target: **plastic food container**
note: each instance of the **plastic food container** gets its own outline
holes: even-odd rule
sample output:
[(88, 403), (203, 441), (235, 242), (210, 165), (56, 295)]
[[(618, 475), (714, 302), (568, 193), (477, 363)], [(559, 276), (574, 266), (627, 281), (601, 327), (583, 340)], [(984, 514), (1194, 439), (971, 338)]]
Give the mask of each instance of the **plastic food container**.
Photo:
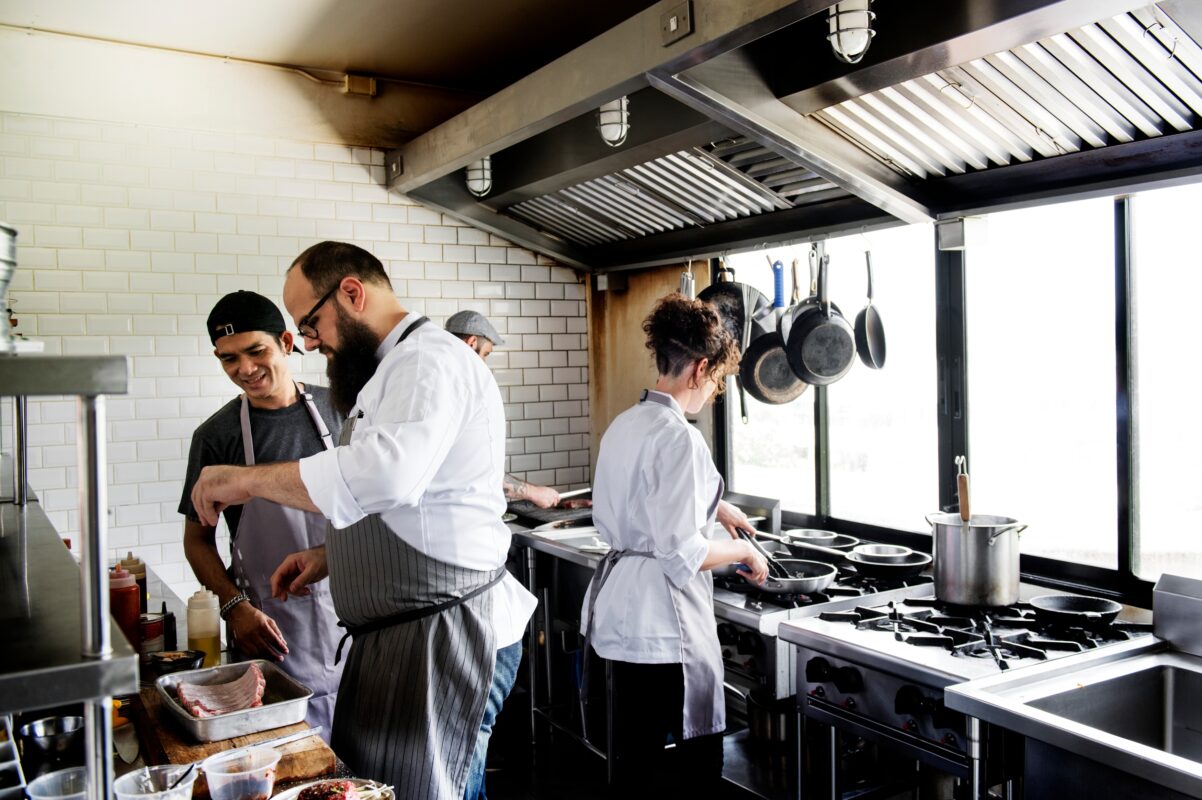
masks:
[(210, 757), (202, 763), (212, 800), (268, 800), (273, 791), (277, 765), (281, 756), (274, 748), (259, 747), (224, 752)]
[(46, 774), (29, 783), (26, 790), (31, 800), (85, 800), (87, 789), (87, 772), (85, 767), (76, 767)]
[(113, 790), (118, 800), (188, 800), (192, 795), (193, 785), (200, 771), (190, 765), (169, 764), (142, 768), (118, 778), (113, 785)]

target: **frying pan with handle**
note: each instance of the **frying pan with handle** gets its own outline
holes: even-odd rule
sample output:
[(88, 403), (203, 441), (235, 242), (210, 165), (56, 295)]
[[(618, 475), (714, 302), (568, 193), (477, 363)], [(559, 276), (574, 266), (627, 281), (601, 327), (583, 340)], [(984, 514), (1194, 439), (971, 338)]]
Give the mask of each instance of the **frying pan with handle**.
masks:
[(879, 313), (873, 303), (873, 286), (871, 256), (869, 251), (865, 251), (865, 257), (867, 273), (867, 304), (857, 315), (854, 325), (856, 349), (861, 361), (869, 368), (880, 369), (884, 367), (886, 356), (886, 343), (882, 320)]
[[(806, 385), (792, 372), (784, 348), (784, 342), (777, 330), (773, 329), (752, 340), (742, 356), (740, 364), (740, 379), (747, 392), (755, 399), (766, 404), (779, 405), (792, 401), (804, 392)], [(783, 281), (777, 280), (774, 287), (775, 291), (774, 306), (787, 314), (790, 309), (783, 309)], [(780, 262), (775, 262), (771, 265), (775, 273), (784, 272)], [(794, 301), (798, 292), (796, 284), (796, 262), (794, 262)]]
[(792, 322), (785, 345), (790, 366), (800, 379), (811, 385), (828, 385), (842, 378), (850, 369), (855, 359), (854, 330), (827, 296), (828, 256), (823, 256), (819, 263), (817, 304), (804, 308)]
[(891, 562), (875, 562), (866, 560), (858, 554), (792, 541), (788, 543), (790, 552), (812, 552), (824, 555), (840, 563), (847, 564), (855, 568), (857, 572), (868, 577), (898, 580), (916, 576), (932, 564), (932, 555), (915, 551), (910, 553), (902, 560)]
[(1105, 625), (1115, 620), (1122, 609), (1121, 603), (1108, 599), (1077, 595), (1041, 595), (1032, 598), (1029, 602), (1035, 610), (1037, 619), (1051, 623), (1074, 626)]
[[(774, 594), (808, 594), (822, 591), (833, 582), (837, 574), (837, 569), (830, 564), (800, 559), (779, 559), (767, 552), (749, 532), (739, 529), (740, 537), (747, 539), (766, 559), (769, 565), (769, 578), (757, 588), (763, 591)], [(715, 574), (729, 574), (732, 570), (715, 570)]]

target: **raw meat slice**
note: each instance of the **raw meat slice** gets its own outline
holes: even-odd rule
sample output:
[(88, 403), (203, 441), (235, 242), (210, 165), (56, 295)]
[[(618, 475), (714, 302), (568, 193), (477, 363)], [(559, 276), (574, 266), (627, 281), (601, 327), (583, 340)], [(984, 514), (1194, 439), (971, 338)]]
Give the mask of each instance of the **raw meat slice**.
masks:
[(262, 705), (262, 698), (265, 686), (265, 680), (261, 670), (257, 664), (250, 664), (246, 672), (236, 680), (221, 684), (202, 685), (198, 684), (180, 683), (177, 687), (177, 695), (184, 708), (197, 718), (205, 718)]
[(319, 783), (302, 789), (298, 796), (297, 800), (357, 800), (358, 795), (354, 784), (348, 780), (336, 780)]

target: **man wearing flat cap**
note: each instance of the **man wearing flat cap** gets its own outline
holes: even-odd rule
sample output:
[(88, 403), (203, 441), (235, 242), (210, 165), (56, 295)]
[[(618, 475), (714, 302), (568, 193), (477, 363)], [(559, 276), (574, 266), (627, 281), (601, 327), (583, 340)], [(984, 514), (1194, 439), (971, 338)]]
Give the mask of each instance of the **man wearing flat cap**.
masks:
[(199, 581), (218, 595), (234, 648), (243, 656), (279, 661), (287, 673), (315, 692), (308, 705), (307, 722), (323, 726), (322, 737), (328, 740), (341, 670), (334, 662), (340, 633), (327, 580), (312, 585), (309, 596), (289, 598), (286, 604), (271, 597), (271, 574), (289, 554), (325, 543), (325, 519), (320, 513), (300, 511), (261, 499), (223, 509), (230, 533), (232, 562), (228, 571), (216, 548), (215, 527), (202, 523), (190, 499), (193, 487), (203, 467), (214, 465), (246, 465), (296, 460), (335, 446), (344, 418), (333, 409), (327, 388), (299, 385), (291, 375), (288, 358), (296, 343), (292, 333), (286, 330), (282, 314), (270, 300), (254, 292), (238, 291), (221, 298), (209, 314), (206, 325), (216, 355), (228, 377), (243, 392), (202, 423), (193, 434), (179, 513), (186, 515), (183, 549)]
[[(462, 310), (449, 317), (444, 326), (447, 331), (454, 334), (462, 340), (480, 356), (482, 360), (486, 360), (496, 346), (504, 346), (504, 340), (485, 316), (479, 312), (472, 310)], [(510, 501), (527, 500), (539, 508), (550, 508), (559, 504), (560, 500), (559, 494), (554, 488), (531, 483), (506, 473), (503, 483), (505, 498)]]

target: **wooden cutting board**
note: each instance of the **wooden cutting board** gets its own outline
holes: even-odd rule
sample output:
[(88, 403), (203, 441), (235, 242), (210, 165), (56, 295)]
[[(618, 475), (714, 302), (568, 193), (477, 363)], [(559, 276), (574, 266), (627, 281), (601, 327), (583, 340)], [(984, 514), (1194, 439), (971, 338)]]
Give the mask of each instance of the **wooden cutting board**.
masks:
[[(263, 741), (307, 730), (309, 726), (304, 722), (231, 739), (206, 743), (197, 743), (161, 706), (161, 700), (155, 688), (151, 687), (141, 689), (136, 711), (136, 723), (144, 759), (148, 765), (171, 763), (191, 763), (223, 751), (253, 745)], [(306, 780), (334, 774), (336, 765), (335, 753), (319, 736), (315, 735), (280, 747), (281, 759), (277, 767), (276, 782)], [(202, 772), (194, 786), (193, 798), (209, 798), (208, 789)]]

